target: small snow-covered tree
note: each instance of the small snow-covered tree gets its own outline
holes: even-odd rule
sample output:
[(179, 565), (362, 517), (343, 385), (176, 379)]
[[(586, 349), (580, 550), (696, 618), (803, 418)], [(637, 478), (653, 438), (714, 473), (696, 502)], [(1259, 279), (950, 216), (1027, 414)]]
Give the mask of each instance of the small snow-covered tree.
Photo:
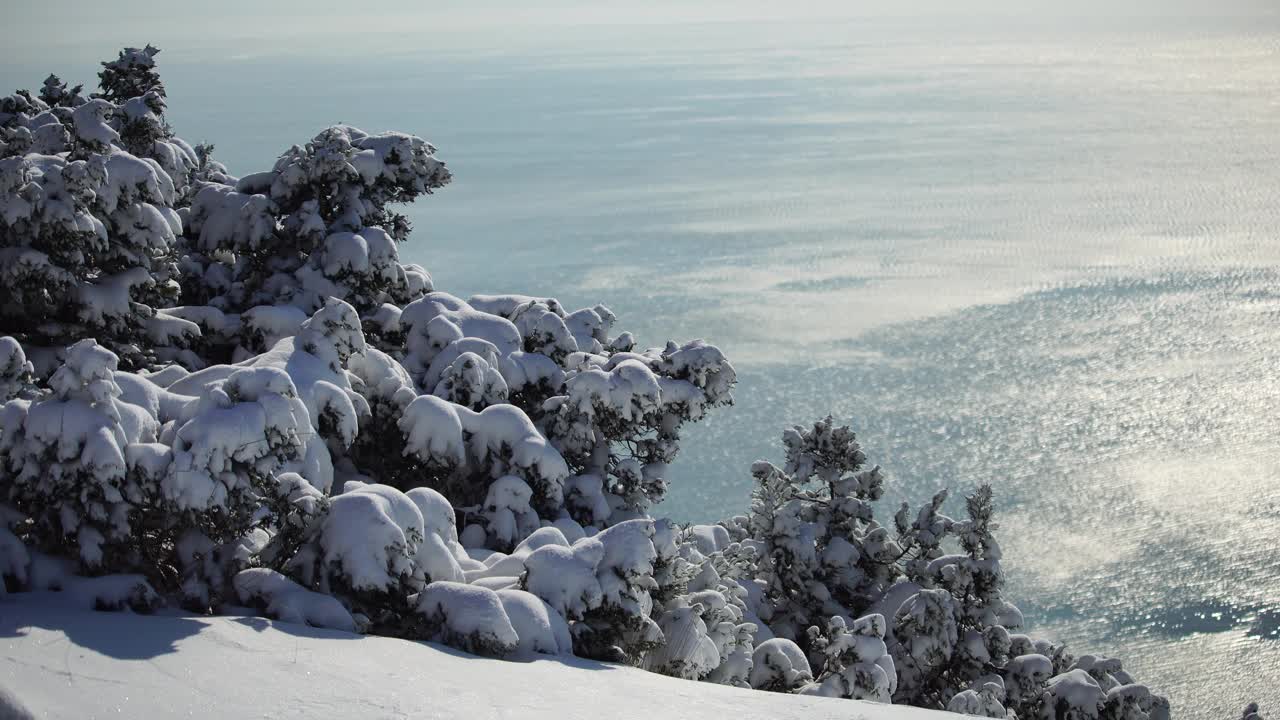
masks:
[(193, 283), (192, 298), (226, 312), (241, 312), (260, 305), (290, 304), (310, 313), (330, 296), (352, 303), (362, 314), (375, 315), (384, 304), (404, 305), (431, 290), (430, 279), (421, 268), (399, 264), (396, 244), (408, 237), (409, 222), (390, 207), (430, 193), (450, 182), (450, 172), (434, 155), (435, 148), (420, 138), (395, 132), (371, 135), (350, 126), (334, 126), (317, 135), (311, 142), (287, 150), (271, 170), (233, 180), (220, 165), (210, 168), (207, 159), (199, 159), (201, 189), (195, 191), (183, 241), (186, 253), (181, 265)]
[(449, 582), (430, 583), (417, 598), (416, 612), (422, 619), (423, 633), (426, 638), (441, 641), (476, 654), (502, 657), (516, 650), (520, 641), (499, 595), (493, 591), (483, 587)]
[(305, 440), (299, 435), (310, 430), (308, 413), (289, 375), (276, 368), (242, 368), (232, 373), (224, 380), (211, 384), (192, 409), (189, 419), (177, 426), (173, 436), (174, 468), (161, 484), (167, 500), (180, 512), (189, 515), (192, 524), (217, 541), (235, 540), (252, 526), (265, 499), (276, 494), (275, 472), (300, 456)]
[(243, 369), (272, 371), (292, 383), (298, 425), (297, 434), (301, 447), (292, 462), (297, 464), (283, 469), (297, 471), (319, 490), (327, 493), (333, 486), (335, 456), (341, 456), (354, 443), (361, 419), (368, 417), (368, 406), (362, 395), (352, 385), (360, 381), (346, 368), (367, 350), (359, 320), (351, 306), (337, 299), (330, 299), (309, 318), (305, 318), (290, 334), (272, 345), (270, 351), (252, 356), (234, 365), (214, 365), (182, 377), (169, 385), (168, 390), (198, 396)]
[(946, 708), (950, 712), (980, 717), (1001, 718), (1007, 717), (1007, 711), (1003, 704), (1005, 697), (1005, 692), (1002, 682), (988, 682), (978, 689), (971, 688), (953, 695)]
[[(187, 157), (184, 145), (163, 144), (172, 168), (154, 160), (161, 137), (126, 144), (120, 132), (131, 124), (130, 111), (105, 99), (84, 100), (51, 81), (44, 90), (56, 106), (22, 93), (0, 102), (3, 143), (0, 147), (0, 282), (9, 290), (0, 301), (0, 331), (10, 332), (23, 343), (59, 348), (90, 335), (114, 350), (125, 366), (139, 366), (154, 359), (154, 345), (181, 345), (196, 328), (155, 310), (174, 302), (179, 293), (172, 245), (183, 227), (174, 206), (177, 198), (174, 175)], [(147, 110), (148, 122), (161, 123), (153, 111)]]
[(274, 491), (264, 496), (263, 506), (269, 513), (265, 526), (269, 529), (270, 538), (257, 553), (257, 562), (269, 568), (283, 568), (297, 557), (302, 548), (314, 541), (329, 510), (329, 497), (296, 472), (282, 472), (275, 476)]
[(357, 628), (354, 620), (346, 609), (332, 596), (306, 590), (278, 572), (265, 568), (249, 568), (238, 573), (233, 580), (238, 599), (247, 605), (259, 607), (270, 616), (286, 622), (303, 623), (314, 626), (354, 632)]
[[(918, 549), (905, 566), (908, 580), (926, 587), (899, 608), (900, 621), (895, 632), (900, 641), (895, 647), (904, 694), (932, 698), (940, 704), (955, 693), (971, 689), (980, 692), (993, 667), (1001, 666), (1010, 658), (1011, 641), (1009, 631), (1022, 626), (1022, 614), (1000, 595), (1004, 580), (1000, 549), (993, 535), (993, 497), (990, 487), (984, 485), (966, 499), (967, 520), (954, 521), (938, 513), (944, 497), (941, 493), (920, 510), (914, 523), (908, 522), (908, 508), (902, 508), (895, 520), (899, 533)], [(948, 555), (941, 551), (942, 539), (953, 537), (964, 552)]]
[(944, 590), (923, 589), (906, 599), (898, 610), (895, 619), (895, 655), (902, 669), (904, 694), (910, 697), (931, 697), (936, 694), (946, 695), (944, 687), (938, 687), (942, 676), (950, 665), (957, 650), (959, 631), (956, 620), (956, 603), (952, 596)]
[(85, 100), (80, 94), (83, 89), (83, 84), (70, 87), (55, 74), (51, 74), (45, 79), (38, 98), (50, 108), (61, 107), (74, 107), (82, 104)]
[(657, 554), (652, 542), (654, 530), (652, 520), (637, 520), (620, 523), (593, 537), (603, 545), (604, 552), (596, 571), (603, 591), (603, 601), (600, 607), (588, 610), (580, 623), (573, 626), (576, 653), (586, 656), (637, 663), (645, 653), (663, 641), (661, 631), (651, 618), (652, 600), (650, 593), (656, 585), (653, 575), (653, 564)]
[[(735, 539), (758, 550), (753, 572), (762, 596), (758, 615), (775, 635), (796, 641), (819, 674), (817, 684), (826, 692), (876, 698), (891, 696), (894, 702), (939, 709), (954, 706), (1003, 717), (1006, 709), (1025, 718), (1054, 702), (1054, 680), (1078, 668), (1105, 692), (1126, 683), (1117, 664), (1077, 661), (1058, 646), (1010, 633), (1022, 625), (1022, 614), (1002, 596), (1001, 552), (994, 534), (992, 491), (984, 485), (965, 500), (966, 519), (956, 520), (944, 514), (945, 490), (914, 511), (904, 502), (887, 528), (875, 520), (875, 503), (883, 494), (884, 478), (878, 467), (865, 468), (866, 458), (852, 432), (827, 418), (809, 428), (797, 427), (785, 432), (786, 463), (782, 469), (763, 461), (752, 467), (757, 481), (751, 516), (723, 524)], [(847, 664), (830, 659), (831, 648), (841, 648), (850, 619), (882, 612), (880, 623), (852, 624), (865, 630), (880, 627), (885, 650), (879, 663), (860, 650)], [(1116, 701), (1118, 707), (1160, 708), (1163, 700), (1143, 689), (1132, 691), (1134, 699), (1146, 692), (1152, 699)], [(896, 671), (891, 680), (886, 666)]]
[(705, 678), (719, 665), (721, 659), (716, 644), (709, 636), (709, 628), (702, 616), (705, 609), (701, 604), (689, 605), (678, 600), (671, 603), (658, 618), (657, 623), (663, 634), (663, 643), (646, 654), (646, 669), (680, 678), (698, 680)]
[(421, 458), (407, 460), (405, 439), (401, 432), (400, 423), (406, 408), (418, 396), (408, 372), (391, 356), (373, 347), (368, 347), (365, 352), (354, 355), (347, 364), (355, 390), (364, 398), (370, 413), (360, 424), (359, 431), (349, 451), (351, 461), (359, 471), (386, 484), (407, 490), (425, 481), (431, 460), (420, 463)]
[(505, 403), (508, 391), (505, 381), (495, 367), (484, 358), (472, 352), (464, 352), (451, 362), (444, 371), (432, 394), (454, 403), (478, 411), (490, 405)]
[(154, 92), (162, 97), (166, 94), (163, 85), (155, 68), (155, 56), (161, 51), (150, 45), (141, 49), (129, 47), (121, 50), (116, 60), (101, 62), (103, 69), (99, 74), (100, 84), (102, 92), (93, 95), (112, 102), (121, 102), (142, 96), (149, 92)]
[(871, 700), (889, 704), (897, 685), (897, 673), (884, 641), (886, 626), (884, 616), (874, 614), (860, 618), (849, 627), (840, 616), (833, 616), (824, 630), (812, 626), (809, 632), (810, 644), (824, 655), (824, 662), (814, 684), (801, 689), (803, 694)]
[(866, 458), (849, 428), (837, 428), (829, 417), (808, 429), (796, 427), (783, 434), (788, 457), (785, 470), (763, 461), (751, 468), (757, 483), (748, 529), (761, 548), (760, 577), (766, 582), (767, 618), (774, 632), (798, 643), (810, 654), (807, 628), (822, 625), (833, 615), (858, 617), (883, 595), (899, 573), (895, 563), (904, 556), (904, 550), (874, 518), (871, 504), (883, 495), (883, 477), (878, 467), (863, 469)]
[(1102, 711), (1100, 717), (1106, 720), (1167, 720), (1170, 716), (1170, 708), (1167, 699), (1152, 692), (1144, 685), (1130, 684), (1117, 685), (1107, 690)]
[(718, 526), (696, 526), (680, 529), (668, 521), (655, 521), (655, 581), (658, 587), (650, 593), (655, 601), (653, 617), (663, 631), (665, 642), (646, 657), (646, 666), (658, 672), (748, 688), (755, 638), (759, 627), (747, 606), (748, 592), (738, 580), (743, 577), (739, 554), (742, 546), (730, 542), (726, 530)]
[(629, 339), (624, 341), (625, 351), (609, 351), (597, 335), (612, 325), (612, 314), (602, 307), (592, 317), (608, 317), (588, 324), (593, 334), (580, 338), (609, 353), (605, 356), (585, 353), (569, 356), (568, 362), (578, 361), (567, 369), (563, 393), (546, 400), (536, 415), (581, 481), (572, 507), (593, 509), (589, 515), (580, 511), (579, 519), (588, 523), (600, 522), (595, 496), (606, 501), (610, 522), (643, 515), (666, 496), (666, 469), (679, 452), (679, 435), (682, 425), (701, 419), (708, 409), (732, 403), (731, 389), (736, 381), (735, 371), (718, 348), (699, 341), (632, 353)]
[(495, 591), (518, 637), (518, 644), (513, 652), (527, 656), (538, 654), (558, 655), (572, 653), (572, 641), (569, 627), (565, 620), (546, 603), (535, 595), (518, 589), (507, 588)]
[(549, 545), (537, 548), (525, 558), (521, 587), (539, 597), (570, 621), (575, 654), (600, 659), (639, 664), (649, 652), (663, 643), (663, 632), (650, 616), (653, 610), (652, 590), (657, 587), (652, 572), (657, 553), (653, 544), (654, 526), (650, 520), (634, 520), (618, 524), (592, 537), (581, 539), (571, 547)]
[(290, 561), (290, 570), (307, 586), (338, 597), (354, 612), (360, 625), (392, 634), (402, 634), (412, 607), (411, 596), (422, 589), (426, 580), (415, 561), (419, 545), (423, 542), (425, 522), (416, 504), (397, 489), (382, 485), (362, 485), (333, 498), (313, 545)]
[(10, 336), (0, 337), (0, 405), (16, 398), (34, 394), (34, 366), (27, 359), (19, 342)]
[(813, 677), (806, 654), (793, 641), (783, 638), (772, 638), (755, 645), (750, 680), (751, 687), (760, 690), (778, 692), (794, 692), (809, 684)]
[(1017, 654), (1000, 668), (1000, 675), (982, 679), (994, 692), (1003, 686), (1005, 708), (1021, 717), (1124, 718), (1135, 720), (1166, 720), (1170, 716), (1168, 699), (1150, 691), (1146, 686), (1136, 683), (1118, 660), (1087, 655), (1074, 658), (1061, 646), (1042, 640), (1033, 640), (1023, 634), (1011, 637), (1011, 654)]
[(50, 378), (50, 393), (35, 401), (15, 399), (5, 406), (0, 434), (0, 486), (6, 493), (5, 501), (32, 520), (23, 530), (29, 542), (45, 551), (76, 557), (83, 568), (94, 573), (136, 567), (138, 513), (151, 502), (156, 488), (130, 470), (131, 444), (154, 442), (159, 425), (145, 412), (120, 400), (121, 390), (114, 380), (117, 358), (92, 340), (83, 340), (68, 349), (66, 362)]
[(307, 410), (289, 376), (277, 368), (243, 368), (208, 386), (188, 410), (184, 422), (174, 424), (172, 435), (172, 464), (160, 484), (167, 514), (182, 532), (176, 542), (185, 603), (194, 607), (217, 605), (230, 590), (230, 578), (249, 565), (270, 539), (264, 527), (272, 519), (281, 524), (277, 532), (295, 532), (291, 525), (315, 511), (319, 499), (297, 487), (297, 479), (282, 473), (305, 452), (305, 438), (311, 428)]

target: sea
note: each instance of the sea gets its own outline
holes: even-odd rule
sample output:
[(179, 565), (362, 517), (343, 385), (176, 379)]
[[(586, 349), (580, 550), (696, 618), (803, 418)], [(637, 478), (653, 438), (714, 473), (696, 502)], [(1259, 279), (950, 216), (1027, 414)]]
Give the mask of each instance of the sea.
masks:
[[(686, 430), (661, 515), (707, 523), (748, 510), (754, 459), (781, 460), (781, 430), (830, 415), (856, 429), (867, 455), (889, 475), (883, 514), (949, 487), (956, 515), (963, 495), (984, 482), (995, 489), (1009, 595), (1025, 612), (1029, 631), (1067, 642), (1073, 651), (1118, 657), (1138, 679), (1170, 697), (1176, 718), (1235, 718), (1248, 699), (1280, 714), (1280, 15), (1261, 2), (1255, 12), (1205, 16), (989, 20), (962, 16), (937, 24), (900, 19), (599, 25), (451, 38), (440, 32), (405, 37), (392, 25), (375, 41), (164, 45), (159, 58), (175, 130), (188, 140), (209, 142), (237, 175), (268, 168), (281, 152), (333, 123), (419, 134), (434, 143), (456, 179), (409, 208), (415, 230), (401, 257), (429, 268), (437, 288), (454, 294), (515, 293), (555, 297), (571, 309), (604, 303), (646, 346), (702, 338), (723, 348), (739, 372), (734, 404)], [(93, 61), (29, 56), (0, 68), (5, 87), (37, 87), (48, 71), (92, 82)], [(87, 59), (114, 54), (108, 42), (79, 48)]]

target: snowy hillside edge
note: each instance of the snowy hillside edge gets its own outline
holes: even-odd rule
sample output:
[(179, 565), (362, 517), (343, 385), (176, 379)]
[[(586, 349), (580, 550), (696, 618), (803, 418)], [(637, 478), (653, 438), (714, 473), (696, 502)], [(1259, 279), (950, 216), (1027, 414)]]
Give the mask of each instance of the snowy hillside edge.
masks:
[[(631, 720), (677, 714), (687, 720), (818, 718), (881, 720), (941, 720), (947, 716), (912, 708), (768, 693), (682, 681), (636, 669), (568, 656), (516, 663), (473, 656), (438, 645), (351, 634), (247, 616), (180, 617), (163, 612), (155, 617), (120, 613), (104, 624), (100, 614), (68, 606), (45, 594), (33, 593), (29, 599), (0, 601), (1, 688), (12, 689), (38, 718), (128, 717), (137, 720), (160, 720), (175, 717), (209, 720), (270, 716), (276, 718), (429, 718), (479, 720), (518, 717), (533, 720), (594, 720), (603, 716)], [(17, 720), (6, 713), (0, 693), (0, 718)]]

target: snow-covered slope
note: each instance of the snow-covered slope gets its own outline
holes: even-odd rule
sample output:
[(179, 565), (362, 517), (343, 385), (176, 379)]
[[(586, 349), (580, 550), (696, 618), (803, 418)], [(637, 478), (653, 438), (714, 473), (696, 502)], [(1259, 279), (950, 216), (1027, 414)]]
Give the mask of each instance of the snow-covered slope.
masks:
[(680, 680), (636, 669), (568, 657), (520, 663), (481, 658), (438, 645), (343, 633), (248, 616), (196, 617), (165, 613), (150, 616), (90, 611), (70, 605), (63, 593), (30, 593), (0, 598), (0, 690), (8, 690), (38, 718), (206, 718), (216, 720), (231, 718), (435, 718), (560, 720), (612, 718), (685, 718), (689, 720), (864, 718), (868, 720), (941, 720), (958, 716), (859, 701), (776, 694)]

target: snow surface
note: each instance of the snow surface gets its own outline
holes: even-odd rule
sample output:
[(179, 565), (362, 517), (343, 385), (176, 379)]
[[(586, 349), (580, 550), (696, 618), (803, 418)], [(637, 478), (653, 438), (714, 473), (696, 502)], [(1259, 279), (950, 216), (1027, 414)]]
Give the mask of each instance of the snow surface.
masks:
[(440, 718), (550, 720), (599, 720), (606, 707), (610, 718), (680, 717), (686, 720), (766, 720), (847, 718), (853, 720), (942, 720), (955, 715), (848, 700), (777, 694), (681, 680), (632, 668), (569, 657), (512, 662), (476, 657), (440, 645), (353, 634), (248, 616), (192, 617), (162, 611), (153, 616), (85, 611), (66, 604), (59, 593), (29, 593), (0, 599), (0, 684), (38, 718), (103, 718), (223, 720), (227, 718)]

